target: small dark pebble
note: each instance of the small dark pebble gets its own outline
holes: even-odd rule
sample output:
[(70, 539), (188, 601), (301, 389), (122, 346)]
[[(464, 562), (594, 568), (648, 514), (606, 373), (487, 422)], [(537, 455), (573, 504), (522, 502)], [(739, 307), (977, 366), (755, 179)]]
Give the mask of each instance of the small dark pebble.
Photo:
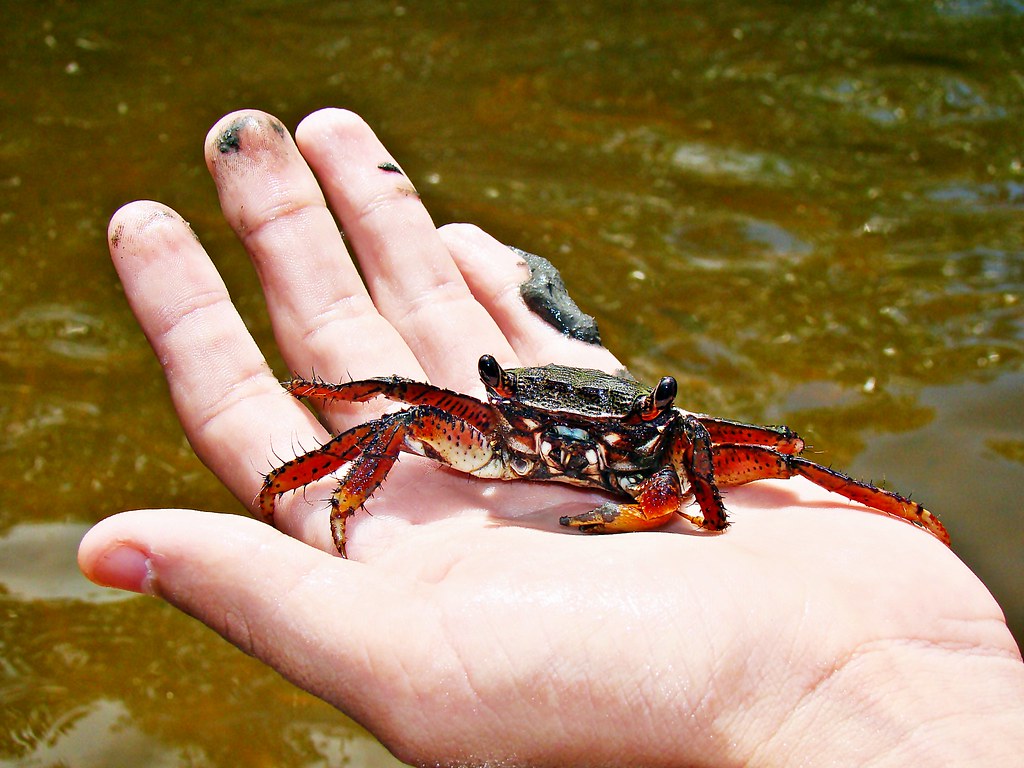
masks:
[(520, 293), (528, 308), (564, 335), (590, 344), (601, 345), (600, 335), (595, 318), (584, 313), (568, 294), (565, 284), (558, 271), (550, 261), (543, 257), (509, 246), (518, 255), (523, 258), (531, 272), (530, 278), (520, 286)]

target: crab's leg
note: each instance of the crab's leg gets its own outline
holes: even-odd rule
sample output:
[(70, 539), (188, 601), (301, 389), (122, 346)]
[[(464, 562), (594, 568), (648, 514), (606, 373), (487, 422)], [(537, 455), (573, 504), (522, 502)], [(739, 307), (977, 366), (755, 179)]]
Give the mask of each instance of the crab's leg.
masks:
[(609, 502), (589, 511), (573, 516), (559, 518), (562, 525), (575, 528), (585, 533), (605, 533), (649, 530), (668, 524), (680, 507), (681, 491), (678, 476), (673, 469), (665, 469), (644, 481), (635, 491), (636, 504), (618, 504)]
[(330, 499), (331, 510), (330, 519), (333, 539), (340, 554), (346, 558), (346, 522), (381, 484), (393, 466), (404, 446), (405, 431), (400, 419), (385, 417), (376, 422), (378, 427), (362, 447), (362, 451), (354, 461)]
[(445, 410), (429, 406), (417, 406), (406, 410), (384, 416), (376, 422), (380, 426), (365, 443), (361, 454), (356, 459), (331, 499), (331, 520), (333, 537), (339, 552), (346, 557), (346, 520), (364, 503), (383, 481), (402, 451), (430, 458), (466, 473), (476, 472), (501, 459), (496, 457), (487, 436), (468, 421), (457, 417)]
[(397, 376), (391, 376), (334, 384), (318, 380), (294, 379), (283, 384), (293, 396), (307, 398), (325, 404), (335, 401), (364, 402), (378, 396), (382, 396), (394, 401), (415, 405), (431, 406), (448, 412), (459, 418), (469, 422), (480, 431), (487, 431), (493, 427), (495, 421), (493, 409), (487, 404), (473, 397), (431, 385)]
[(939, 519), (920, 504), (898, 494), (852, 478), (842, 473), (798, 457), (792, 457), (794, 469), (801, 475), (822, 487), (892, 516), (904, 519), (923, 528), (948, 546), (951, 542), (948, 532)]
[(431, 406), (416, 406), (356, 427), (335, 438), (322, 447), (288, 462), (268, 475), (260, 495), (260, 506), (266, 519), (272, 519), (275, 496), (280, 493), (303, 486), (349, 464), (344, 477), (331, 499), (331, 523), (335, 543), (340, 553), (345, 556), (345, 528), (347, 520), (379, 487), (402, 451), (431, 458), (467, 473), (482, 469), (497, 460), (486, 436), (470, 422)]
[(698, 527), (717, 531), (724, 530), (728, 525), (727, 514), (718, 487), (712, 437), (707, 428), (699, 418), (687, 415), (682, 422), (682, 435), (674, 441), (675, 447), (672, 454), (672, 462), (678, 474), (685, 474), (690, 484), (690, 490), (701, 511), (702, 516), (690, 516), (679, 509), (679, 514)]
[(782, 453), (766, 446), (748, 445), (719, 445), (714, 448), (716, 479), (721, 486), (735, 486), (763, 479), (787, 479), (797, 475), (803, 476), (819, 486), (894, 517), (900, 518), (925, 529), (945, 544), (950, 545), (950, 537), (943, 524), (923, 506), (900, 495), (852, 478), (838, 471), (820, 465), (803, 458)]
[(276, 468), (266, 475), (258, 499), (258, 505), (263, 518), (266, 522), (273, 524), (276, 497), (282, 493), (305, 486), (335, 471), (360, 454), (362, 442), (372, 435), (377, 422), (371, 422), (353, 428), (337, 436), (319, 448), (297, 457)]
[(784, 454), (798, 454), (804, 450), (805, 443), (793, 430), (784, 426), (760, 426), (702, 415), (694, 416), (708, 431), (714, 445), (731, 444), (768, 446)]

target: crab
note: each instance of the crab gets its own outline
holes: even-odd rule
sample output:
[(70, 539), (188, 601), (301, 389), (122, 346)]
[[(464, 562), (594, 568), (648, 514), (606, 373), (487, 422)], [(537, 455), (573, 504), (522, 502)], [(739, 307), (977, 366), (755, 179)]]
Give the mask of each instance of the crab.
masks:
[[(284, 383), (290, 394), (323, 405), (338, 401), (361, 402), (380, 396), (412, 406), (351, 428), (316, 449), (282, 464), (267, 475), (257, 502), (265, 519), (272, 523), (276, 498), (340, 470), (340, 484), (330, 499), (332, 536), (339, 553), (346, 557), (346, 523), (382, 483), (402, 451), (429, 458), (475, 477), (492, 480), (552, 481), (605, 491), (620, 498), (578, 515), (561, 517), (560, 524), (588, 534), (650, 530), (663, 526), (679, 515), (701, 530), (723, 531), (729, 524), (720, 489), (766, 479), (804, 478), (844, 497), (921, 527), (949, 546), (950, 540), (943, 523), (917, 502), (802, 458), (805, 442), (786, 426), (759, 426), (684, 411), (676, 406), (677, 380), (667, 375), (652, 388), (623, 375), (559, 365), (503, 369), (492, 355), (483, 355), (477, 364), (488, 401), (396, 375), (334, 384), (318, 379), (294, 379)], [(686, 507), (696, 502), (693, 515)]]

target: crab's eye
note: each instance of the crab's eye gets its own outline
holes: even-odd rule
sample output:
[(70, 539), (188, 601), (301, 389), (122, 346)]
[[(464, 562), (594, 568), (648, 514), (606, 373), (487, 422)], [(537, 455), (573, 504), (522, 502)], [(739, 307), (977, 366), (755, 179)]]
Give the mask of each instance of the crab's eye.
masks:
[(660, 412), (665, 410), (671, 406), (677, 394), (677, 382), (672, 376), (666, 376), (661, 379), (653, 394), (653, 403), (656, 410)]
[(662, 378), (654, 390), (645, 395), (638, 396), (632, 408), (632, 417), (645, 421), (651, 421), (671, 407), (677, 392), (677, 383), (675, 379), (667, 376)]
[(499, 385), (501, 379), (502, 369), (493, 356), (486, 354), (480, 357), (478, 365), (478, 369), (481, 380), (486, 385), (493, 388)]

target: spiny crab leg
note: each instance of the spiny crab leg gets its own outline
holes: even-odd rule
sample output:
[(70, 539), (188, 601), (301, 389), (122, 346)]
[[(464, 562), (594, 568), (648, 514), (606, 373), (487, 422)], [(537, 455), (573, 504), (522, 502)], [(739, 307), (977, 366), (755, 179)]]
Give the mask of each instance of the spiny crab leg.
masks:
[(346, 521), (379, 487), (402, 451), (431, 458), (468, 474), (486, 467), (493, 459), (492, 447), (480, 429), (468, 419), (455, 415), (456, 410), (482, 421), (491, 418), (485, 405), (470, 397), (391, 376), (390, 380), (353, 382), (336, 386), (304, 381), (290, 383), (287, 389), (294, 394), (327, 402), (332, 400), (363, 401), (379, 395), (414, 403), (442, 402), (447, 410), (431, 405), (417, 405), (348, 430), (318, 449), (285, 463), (267, 476), (259, 497), (259, 506), (267, 522), (272, 522), (276, 497), (282, 493), (299, 488), (349, 464), (344, 477), (331, 497), (331, 523), (334, 542), (342, 556), (346, 556)]
[(706, 426), (715, 444), (715, 480), (720, 487), (735, 486), (763, 479), (786, 479), (799, 475), (828, 490), (923, 528), (949, 546), (950, 538), (945, 526), (930, 512), (921, 505), (895, 493), (855, 479), (841, 472), (822, 466), (796, 455), (804, 450), (805, 442), (788, 427), (764, 427), (699, 415), (698, 420)]
[(723, 531), (728, 525), (727, 514), (719, 490), (715, 463), (713, 438), (706, 425), (696, 417), (689, 415), (682, 420), (682, 430), (685, 440), (676, 439), (671, 461), (679, 475), (688, 477), (693, 495), (703, 515), (692, 517), (682, 512), (682, 499), (678, 500), (679, 513), (698, 527), (715, 531)]
[(950, 538), (945, 526), (930, 512), (921, 505), (893, 492), (862, 482), (840, 472), (817, 464), (801, 457), (790, 455), (764, 445), (716, 445), (714, 450), (716, 478), (718, 484), (723, 487), (740, 485), (764, 479), (787, 479), (800, 475), (821, 487), (889, 515), (900, 518), (925, 529), (948, 546)]
[(372, 435), (374, 423), (370, 423), (355, 427), (335, 437), (316, 450), (299, 456), (279, 466), (266, 475), (258, 499), (258, 505), (262, 516), (266, 522), (273, 524), (276, 497), (282, 493), (302, 487), (326, 476), (356, 458), (362, 451), (361, 443)]
[(948, 546), (952, 543), (948, 531), (938, 518), (920, 504), (896, 493), (862, 482), (833, 469), (822, 466), (799, 457), (792, 457), (790, 461), (795, 472), (826, 489), (895, 517), (899, 517), (925, 529)]
[(486, 431), (493, 427), (494, 421), (493, 409), (476, 398), (449, 390), (397, 376), (389, 376), (365, 380), (333, 384), (316, 379), (293, 379), (285, 384), (287, 391), (295, 397), (307, 398), (325, 405), (335, 401), (354, 402), (365, 402), (379, 396), (407, 404), (432, 406), (469, 422), (479, 430)]
[(713, 444), (718, 445), (734, 444), (767, 446), (785, 454), (799, 454), (805, 449), (805, 443), (791, 428), (783, 426), (760, 426), (697, 414), (695, 418), (707, 429)]

